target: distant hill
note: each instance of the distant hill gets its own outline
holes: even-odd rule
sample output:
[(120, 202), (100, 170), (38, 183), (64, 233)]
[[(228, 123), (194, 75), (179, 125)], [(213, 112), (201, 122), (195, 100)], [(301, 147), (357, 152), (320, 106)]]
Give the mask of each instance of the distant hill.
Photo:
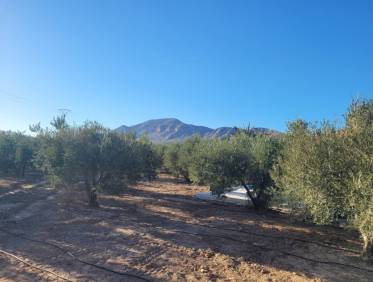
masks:
[[(157, 119), (151, 120), (132, 126), (127, 126), (123, 125), (116, 129), (116, 131), (126, 133), (132, 132), (138, 137), (145, 134), (154, 142), (161, 143), (165, 143), (177, 141), (182, 141), (197, 134), (203, 138), (222, 138), (227, 137), (235, 133), (237, 129), (232, 127), (221, 127), (216, 129), (212, 129), (204, 126), (198, 126), (190, 124), (186, 124), (179, 120), (174, 118), (165, 118), (163, 119)], [(278, 134), (277, 131), (264, 128), (253, 128), (252, 130), (262, 134)]]

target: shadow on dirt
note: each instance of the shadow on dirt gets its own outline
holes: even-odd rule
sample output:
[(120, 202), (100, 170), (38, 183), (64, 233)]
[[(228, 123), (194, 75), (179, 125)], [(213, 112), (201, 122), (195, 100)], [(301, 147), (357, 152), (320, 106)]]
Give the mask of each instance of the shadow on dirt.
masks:
[[(100, 199), (101, 209), (89, 209), (85, 207), (84, 196), (76, 192), (76, 198), (68, 202), (62, 202), (57, 199), (46, 202), (42, 211), (27, 220), (16, 223), (0, 223), (0, 227), (19, 234), (56, 244), (84, 260), (119, 271), (128, 271), (150, 280), (229, 279), (224, 273), (242, 272), (243, 264), (258, 265), (286, 271), (308, 277), (315, 277), (332, 281), (370, 281), (373, 273), (347, 266), (323, 263), (319, 262), (334, 262), (373, 270), (372, 266), (360, 260), (357, 254), (362, 246), (356, 232), (329, 227), (318, 227), (307, 224), (290, 222), (286, 216), (273, 212), (259, 213), (241, 206), (231, 206), (199, 201), (190, 196), (128, 188), (121, 196), (102, 195)], [(93, 281), (123, 281), (123, 277), (90, 267), (75, 261), (51, 246), (34, 243), (4, 234), (0, 232), (0, 248), (31, 259), (39, 265), (55, 269), (63, 273), (69, 273), (77, 279)], [(194, 268), (205, 264), (215, 273), (203, 273)], [(163, 179), (157, 183), (167, 184), (175, 180)], [(242, 279), (246, 277), (244, 272), (232, 279)], [(262, 270), (262, 275), (270, 276), (272, 271)], [(216, 264), (224, 266), (222, 270), (212, 268)], [(184, 276), (184, 272), (195, 276)], [(0, 260), (0, 267), (5, 262)], [(129, 277), (124, 281), (132, 281)]]

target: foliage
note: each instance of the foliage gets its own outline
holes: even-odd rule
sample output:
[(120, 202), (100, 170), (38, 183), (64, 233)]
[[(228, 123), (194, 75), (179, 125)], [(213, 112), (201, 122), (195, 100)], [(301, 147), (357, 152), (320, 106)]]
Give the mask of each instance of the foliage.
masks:
[(214, 193), (220, 194), (233, 186), (242, 185), (246, 188), (247, 193), (255, 207), (259, 208), (268, 206), (270, 198), (270, 190), (274, 185), (269, 172), (273, 164), (277, 152), (278, 142), (274, 139), (270, 137), (260, 135), (254, 136), (243, 131), (230, 138), (221, 140), (217, 139), (203, 140), (197, 137), (189, 139), (182, 143), (175, 143), (168, 146), (165, 153), (165, 166), (176, 176), (183, 176), (185, 180), (200, 184), (207, 184)]
[(343, 136), (346, 140), (346, 156), (348, 156), (351, 164), (349, 168), (349, 188), (347, 196), (348, 198), (349, 220), (361, 233), (364, 240), (364, 255), (373, 258), (373, 100), (363, 101), (359, 100), (352, 103), (346, 116), (346, 128)]
[(0, 132), (0, 174), (10, 176), (24, 177), (26, 170), (32, 168), (32, 160), (35, 148), (34, 139), (21, 133), (7, 132)]
[(183, 143), (173, 143), (167, 146), (164, 153), (164, 165), (173, 175), (177, 177), (182, 176), (186, 182), (191, 182), (191, 167), (194, 154), (198, 147), (201, 142), (201, 138), (197, 136), (185, 140)]
[(246, 190), (247, 194), (255, 208), (266, 208), (269, 203), (272, 189), (275, 187), (271, 177), (270, 172), (278, 150), (278, 144), (277, 140), (271, 137), (262, 135), (253, 136), (244, 132), (240, 132), (228, 140), (222, 140), (211, 142), (211, 146), (210, 150), (206, 151), (208, 155), (206, 165), (204, 169), (206, 181), (213, 192), (220, 193), (224, 192), (228, 188), (234, 186), (243, 186)]
[(89, 205), (93, 207), (98, 206), (96, 193), (99, 191), (114, 193), (120, 192), (128, 182), (133, 182), (141, 178), (154, 178), (156, 173), (155, 170), (161, 164), (150, 142), (144, 139), (137, 141), (133, 135), (126, 135), (117, 133), (110, 130), (95, 122), (87, 122), (81, 126), (70, 126), (60, 118), (56, 118), (52, 124), (55, 129), (40, 129), (38, 133), (38, 138), (40, 145), (35, 161), (38, 166), (48, 177), (54, 186), (63, 185), (70, 185), (76, 183), (83, 182), (89, 201)]
[(373, 140), (373, 101), (354, 101), (351, 106), (346, 116), (346, 126), (341, 128), (325, 122), (319, 127), (307, 123), (303, 121), (296, 121), (289, 124), (289, 130), (285, 138), (285, 144), (280, 156), (279, 161), (272, 174), (277, 184), (292, 203), (291, 207), (302, 211), (316, 223), (322, 224), (344, 219), (359, 229), (365, 241), (365, 252), (372, 255), (373, 250), (372, 246), (373, 236), (372, 228), (373, 224)]
[(289, 124), (289, 131), (285, 139), (285, 144), (279, 164), (274, 170), (273, 175), (278, 185), (281, 186), (289, 198), (294, 201), (290, 203), (292, 208), (304, 210), (306, 216), (311, 216), (316, 223), (326, 223), (346, 216), (344, 208), (346, 196), (345, 195), (347, 185), (345, 175), (348, 162), (344, 156), (344, 149), (342, 140), (337, 136), (339, 134), (334, 125), (325, 123), (319, 128), (299, 120)]
[(142, 136), (138, 142), (135, 142), (137, 151), (133, 159), (138, 162), (139, 170), (141, 173), (141, 177), (145, 178), (148, 180), (152, 180), (156, 178), (157, 173), (157, 169), (161, 167), (162, 163), (162, 147), (157, 146), (150, 141), (146, 136)]
[(181, 145), (178, 143), (174, 143), (167, 145), (166, 150), (165, 148), (163, 163), (166, 169), (173, 175), (177, 177), (179, 177), (180, 173), (180, 170), (178, 164), (178, 155), (180, 148)]

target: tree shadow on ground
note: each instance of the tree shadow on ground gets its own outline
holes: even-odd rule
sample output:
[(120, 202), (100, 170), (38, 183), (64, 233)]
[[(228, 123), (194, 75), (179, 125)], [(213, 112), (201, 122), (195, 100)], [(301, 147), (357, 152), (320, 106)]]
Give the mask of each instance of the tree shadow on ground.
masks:
[[(168, 194), (134, 190), (128, 189), (127, 194), (133, 196), (143, 195), (146, 199), (150, 198), (154, 199), (153, 203), (144, 202), (137, 204), (137, 213), (144, 222), (150, 216), (150, 223), (155, 222), (163, 228), (156, 228), (149, 232), (153, 235), (162, 239), (175, 237), (172, 233), (176, 229), (183, 232), (187, 236), (195, 236), (193, 240), (178, 240), (178, 244), (189, 247), (191, 246), (190, 242), (194, 240), (207, 244), (204, 248), (211, 248), (232, 257), (244, 257), (249, 260), (291, 271), (303, 272), (304, 274), (332, 280), (357, 278), (370, 280), (371, 273), (341, 265), (333, 265), (318, 262), (333, 262), (371, 269), (370, 264), (363, 262), (358, 256), (361, 249), (361, 244), (357, 232), (340, 228), (325, 226), (320, 227), (309, 224), (290, 222), (286, 216), (273, 212), (258, 212), (237, 206), (215, 206), (206, 202), (194, 201), (191, 197)], [(189, 214), (189, 221), (175, 219), (174, 215), (177, 211)], [(157, 205), (157, 212), (152, 208), (148, 209), (149, 205)], [(289, 259), (283, 260), (284, 252), (288, 254)], [(110, 205), (115, 206), (117, 201), (113, 201)], [(124, 205), (119, 200), (118, 206)], [(299, 257), (291, 257), (291, 253)], [(186, 199), (192, 201), (182, 201)], [(179, 233), (176, 238), (180, 238)]]
[[(224, 280), (229, 278), (227, 272), (235, 280), (250, 279), (251, 272), (245, 272), (244, 265), (260, 265), (271, 268), (268, 273), (258, 269), (258, 275), (271, 277), (271, 271), (277, 269), (310, 277), (316, 277), (333, 281), (370, 281), (373, 273), (342, 266), (319, 263), (315, 261), (331, 261), (369, 268), (369, 265), (361, 261), (357, 256), (360, 246), (356, 233), (328, 227), (318, 227), (307, 224), (290, 222), (286, 216), (274, 212), (259, 213), (240, 206), (229, 206), (199, 201), (190, 196), (128, 188), (122, 196), (109, 196), (105, 195), (100, 197), (101, 209), (87, 209), (83, 201), (62, 203), (57, 200), (46, 203), (44, 212), (17, 224), (7, 223), (5, 227), (14, 232), (26, 234), (30, 237), (54, 243), (73, 253), (82, 259), (120, 271), (127, 271), (141, 275), (151, 280), (188, 280), (199, 279), (214, 280), (214, 276)], [(31, 258), (40, 265), (55, 267), (65, 273), (75, 272), (75, 276), (94, 281), (119, 281), (123, 278), (90, 268), (73, 261), (49, 246), (42, 246), (13, 237), (8, 238), (3, 234), (1, 238), (1, 246), (12, 252), (18, 253)], [(202, 265), (210, 267), (215, 273), (205, 273), (196, 268)], [(317, 244), (295, 240), (288, 237), (319, 243)], [(290, 254), (315, 260), (305, 260)], [(330, 244), (341, 249), (329, 248)]]

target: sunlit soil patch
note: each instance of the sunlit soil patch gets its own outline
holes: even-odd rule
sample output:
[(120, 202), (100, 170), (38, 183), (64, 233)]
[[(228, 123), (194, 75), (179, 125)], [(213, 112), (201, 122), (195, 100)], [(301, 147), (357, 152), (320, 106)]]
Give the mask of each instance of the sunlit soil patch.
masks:
[[(8, 205), (6, 210), (7, 222), (0, 223), (1, 228), (47, 243), (56, 244), (64, 250), (87, 262), (119, 272), (128, 272), (145, 278), (151, 281), (321, 281), (371, 281), (371, 273), (350, 267), (320, 263), (316, 261), (329, 261), (365, 268), (371, 267), (359, 259), (357, 253), (351, 253), (348, 249), (359, 250), (359, 246), (350, 242), (359, 242), (359, 238), (352, 233), (345, 230), (326, 227), (318, 227), (290, 221), (286, 215), (274, 213), (264, 213), (237, 206), (222, 206), (197, 200), (193, 196), (199, 191), (206, 191), (207, 188), (177, 183), (172, 177), (162, 175), (162, 179), (151, 182), (143, 182), (125, 189), (121, 195), (99, 195), (100, 209), (87, 208), (85, 194), (71, 189), (47, 194), (40, 198), (32, 190), (24, 194), (11, 194), (3, 196), (11, 190), (0, 191), (0, 205), (21, 202), (22, 206)], [(0, 232), (0, 248), (20, 254), (38, 264), (76, 281), (141, 281), (132, 277), (122, 276), (79, 263), (71, 257), (57, 248), (11, 236)], [(54, 280), (47, 275), (21, 265), (4, 257), (0, 257), (0, 275), (11, 281), (43, 281)], [(24, 211), (31, 214), (14, 224), (10, 219)], [(30, 208), (34, 203), (42, 201), (43, 205), (41, 209)]]

